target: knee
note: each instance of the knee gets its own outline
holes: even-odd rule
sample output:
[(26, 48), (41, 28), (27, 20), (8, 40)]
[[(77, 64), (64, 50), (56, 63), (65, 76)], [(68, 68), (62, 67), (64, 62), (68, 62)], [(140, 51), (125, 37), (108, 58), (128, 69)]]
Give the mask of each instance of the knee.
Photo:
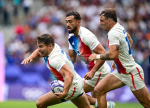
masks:
[(146, 101), (139, 102), (141, 103), (141, 106), (142, 104), (144, 108), (150, 108), (150, 98)]
[(43, 105), (41, 99), (39, 98), (36, 103), (36, 107), (39, 108), (43, 108)]
[(102, 88), (95, 87), (94, 90), (95, 95), (102, 95), (106, 93), (104, 89)]
[(150, 108), (150, 105), (143, 104), (141, 105), (145, 108)]

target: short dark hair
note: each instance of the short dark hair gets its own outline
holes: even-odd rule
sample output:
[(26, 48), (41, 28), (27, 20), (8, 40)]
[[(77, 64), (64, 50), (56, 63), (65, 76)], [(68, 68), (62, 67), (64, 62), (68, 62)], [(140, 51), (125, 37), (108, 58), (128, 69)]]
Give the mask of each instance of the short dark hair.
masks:
[(54, 38), (49, 34), (44, 34), (42, 35), (37, 37), (37, 41), (38, 43), (42, 43), (42, 42), (47, 46), (51, 44), (54, 46)]
[(107, 8), (103, 10), (100, 14), (100, 16), (103, 15), (106, 19), (110, 18), (114, 20), (113, 21), (117, 22), (117, 18), (116, 11), (114, 8)]
[(80, 14), (79, 13), (74, 11), (71, 11), (67, 13), (66, 17), (71, 16), (73, 15), (74, 17), (74, 19), (79, 20), (81, 20)]

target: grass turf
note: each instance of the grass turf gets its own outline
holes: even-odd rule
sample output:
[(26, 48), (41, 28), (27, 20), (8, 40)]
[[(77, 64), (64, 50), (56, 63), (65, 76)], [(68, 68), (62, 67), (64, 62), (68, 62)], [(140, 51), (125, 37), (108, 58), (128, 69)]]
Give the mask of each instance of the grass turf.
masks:
[[(35, 101), (22, 101), (8, 100), (10, 101), (0, 102), (0, 108), (36, 108), (35, 102), (36, 103)], [(144, 108), (138, 103), (116, 103), (116, 108)], [(64, 102), (66, 103), (63, 103), (55, 105), (48, 107), (49, 108), (77, 108), (73, 103), (69, 102)]]

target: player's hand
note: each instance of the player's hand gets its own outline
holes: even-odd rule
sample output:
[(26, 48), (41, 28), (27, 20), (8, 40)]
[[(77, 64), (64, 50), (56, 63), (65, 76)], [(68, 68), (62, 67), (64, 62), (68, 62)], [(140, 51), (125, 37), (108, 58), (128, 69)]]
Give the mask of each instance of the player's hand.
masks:
[(116, 68), (114, 61), (111, 66), (111, 67), (114, 71)]
[(97, 59), (96, 58), (97, 54), (91, 54), (89, 57), (89, 61), (93, 61)]
[(25, 65), (28, 64), (30, 62), (34, 61), (33, 60), (33, 59), (29, 57), (27, 58), (26, 58), (20, 63)]
[(86, 73), (84, 77), (87, 81), (88, 80), (92, 78), (93, 78), (94, 74), (94, 73), (90, 71)]
[(64, 99), (67, 95), (66, 93), (53, 93), (57, 96), (56, 97), (60, 99)]

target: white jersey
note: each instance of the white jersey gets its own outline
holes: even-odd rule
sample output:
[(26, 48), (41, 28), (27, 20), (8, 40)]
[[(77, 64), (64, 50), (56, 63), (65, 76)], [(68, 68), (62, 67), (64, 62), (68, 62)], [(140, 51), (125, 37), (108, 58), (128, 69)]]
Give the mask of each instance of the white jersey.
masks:
[(118, 23), (116, 23), (113, 28), (109, 31), (107, 37), (108, 35), (108, 42), (109, 46), (112, 45), (120, 45), (119, 53), (119, 57), (115, 60), (114, 61), (117, 67), (118, 72), (121, 73), (125, 74), (130, 72), (134, 69), (136, 68), (136, 64), (132, 56), (130, 44), (127, 36), (127, 33), (123, 26), (122, 26)]
[(73, 74), (74, 75), (72, 84), (79, 83), (78, 80), (79, 82), (81, 78), (74, 69), (74, 66), (72, 62), (66, 53), (62, 50), (60, 46), (58, 46), (55, 42), (54, 50), (53, 48), (52, 52), (48, 55), (49, 56), (44, 58), (46, 64), (48, 68), (57, 80), (60, 80), (64, 82), (64, 78), (59, 72), (63, 65), (66, 64), (68, 65), (70, 69)]
[[(96, 62), (97, 61), (91, 61), (91, 63), (88, 59), (90, 55), (94, 53), (93, 51), (100, 42), (98, 40), (94, 34), (90, 31), (84, 27), (81, 26), (79, 30), (78, 36), (77, 39), (73, 33), (71, 35), (70, 33), (68, 39), (69, 45), (69, 49), (74, 50), (79, 57), (85, 62), (89, 71), (93, 68)], [(103, 68), (108, 66), (109, 65), (105, 62), (100, 68), (99, 70)]]

